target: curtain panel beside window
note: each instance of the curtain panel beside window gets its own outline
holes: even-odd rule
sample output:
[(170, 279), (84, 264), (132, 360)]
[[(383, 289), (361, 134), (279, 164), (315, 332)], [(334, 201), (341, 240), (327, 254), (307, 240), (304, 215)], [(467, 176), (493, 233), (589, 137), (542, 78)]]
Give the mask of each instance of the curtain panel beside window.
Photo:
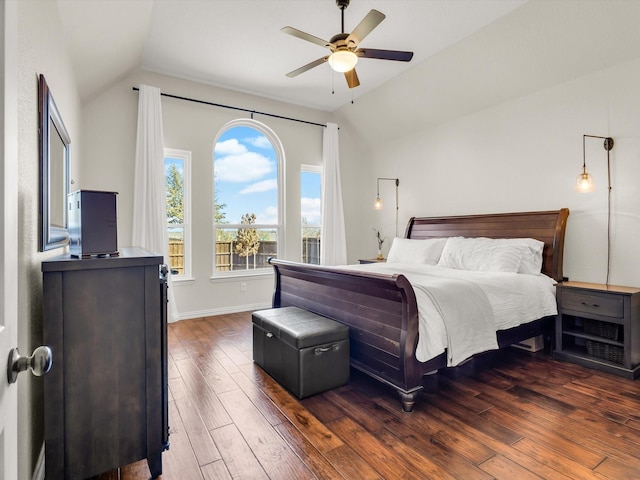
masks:
[[(133, 214), (132, 245), (163, 255), (166, 264), (169, 258), (168, 245), (168, 238), (166, 226), (166, 193), (164, 169), (164, 147), (160, 88), (140, 85), (139, 91), (137, 137), (135, 166)], [(171, 275), (168, 275), (168, 322), (178, 321), (178, 313), (175, 302), (171, 282)]]
[(321, 243), (321, 264), (326, 265), (342, 265), (347, 263), (346, 238), (340, 174), (339, 151), (338, 124), (328, 123), (323, 133), (323, 173)]

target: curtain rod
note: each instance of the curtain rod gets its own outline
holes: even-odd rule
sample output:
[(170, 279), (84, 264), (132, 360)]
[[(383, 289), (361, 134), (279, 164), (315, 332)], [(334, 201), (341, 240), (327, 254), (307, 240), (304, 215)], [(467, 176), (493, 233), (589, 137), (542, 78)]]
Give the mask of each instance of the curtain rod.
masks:
[[(221, 104), (185, 97), (165, 93), (161, 93), (161, 96), (202, 104), (241, 111), (251, 113), (253, 119), (253, 114), (257, 114), (270, 117), (292, 121), (313, 125), (327, 128), (326, 125), (314, 122), (292, 118), (269, 113), (237, 107)], [(131, 87), (135, 91), (139, 91), (139, 87)]]

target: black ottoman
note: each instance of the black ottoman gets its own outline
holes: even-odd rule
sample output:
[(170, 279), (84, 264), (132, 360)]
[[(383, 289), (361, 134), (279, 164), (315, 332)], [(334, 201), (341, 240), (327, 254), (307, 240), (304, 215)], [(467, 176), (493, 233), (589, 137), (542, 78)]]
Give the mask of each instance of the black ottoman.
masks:
[(253, 360), (284, 387), (299, 398), (310, 396), (345, 384), (349, 379), (350, 366), (349, 361), (349, 333), (348, 326), (297, 307), (284, 307), (257, 311), (252, 314), (253, 330)]

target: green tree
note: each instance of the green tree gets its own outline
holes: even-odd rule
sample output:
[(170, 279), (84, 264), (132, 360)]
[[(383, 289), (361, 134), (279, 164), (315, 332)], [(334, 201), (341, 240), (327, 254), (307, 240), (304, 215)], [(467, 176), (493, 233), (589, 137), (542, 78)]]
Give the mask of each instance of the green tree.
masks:
[[(235, 242), (235, 253), (242, 257), (246, 257), (246, 268), (249, 269), (249, 256), (254, 255), (254, 269), (255, 267), (255, 256), (258, 252), (260, 244), (260, 239), (257, 230), (254, 228), (240, 228), (237, 232)], [(251, 225), (256, 223), (256, 215), (252, 213), (251, 214), (247, 213), (242, 216), (241, 224)]]
[(179, 224), (184, 223), (184, 189), (183, 178), (176, 165), (171, 164), (166, 175), (167, 218), (168, 223)]
[(217, 173), (214, 173), (214, 220), (215, 224), (228, 223), (224, 210), (228, 204), (220, 203), (218, 194), (219, 192), (217, 177)]
[(304, 238), (320, 238), (320, 228), (316, 226), (309, 226), (309, 223), (306, 217), (302, 217), (302, 225), (303, 229), (302, 236)]

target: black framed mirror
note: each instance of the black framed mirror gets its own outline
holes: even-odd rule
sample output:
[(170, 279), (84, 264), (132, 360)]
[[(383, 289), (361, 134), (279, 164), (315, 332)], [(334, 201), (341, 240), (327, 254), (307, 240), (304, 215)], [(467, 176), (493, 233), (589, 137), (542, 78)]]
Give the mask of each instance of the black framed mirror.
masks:
[(69, 243), (67, 207), (66, 202), (69, 191), (70, 139), (54, 100), (44, 75), (39, 74), (39, 99), (40, 175), (39, 186), (40, 192), (39, 215), (41, 231), (40, 240), (40, 252), (64, 246)]

